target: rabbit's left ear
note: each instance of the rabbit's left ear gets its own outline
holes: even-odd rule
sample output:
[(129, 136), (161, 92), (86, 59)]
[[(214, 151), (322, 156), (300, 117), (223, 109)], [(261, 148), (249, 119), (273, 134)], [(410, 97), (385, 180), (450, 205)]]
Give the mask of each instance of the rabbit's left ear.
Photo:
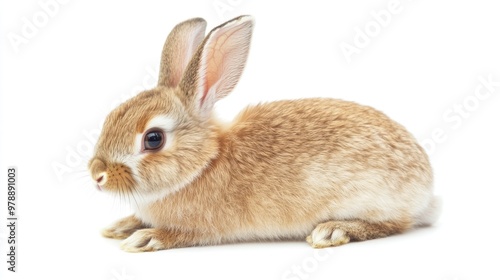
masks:
[(180, 23), (173, 28), (166, 40), (164, 44), (160, 66), (160, 71), (158, 83), (158, 86), (176, 87), (179, 83), (185, 70), (193, 55), (204, 38), (206, 26), (206, 21), (201, 18), (194, 18)]
[(188, 107), (203, 120), (209, 117), (215, 102), (229, 94), (238, 82), (241, 75), (247, 59), (253, 26), (253, 18), (250, 16), (240, 16), (221, 25), (213, 29), (207, 36), (198, 49), (188, 66), (179, 85), (182, 94), (181, 98)]

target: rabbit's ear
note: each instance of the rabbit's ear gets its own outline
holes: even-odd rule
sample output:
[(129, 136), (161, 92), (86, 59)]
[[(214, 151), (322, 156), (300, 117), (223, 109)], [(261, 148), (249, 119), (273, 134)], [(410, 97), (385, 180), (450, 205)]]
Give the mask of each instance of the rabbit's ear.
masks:
[(158, 86), (176, 87), (179, 83), (185, 70), (193, 55), (205, 36), (206, 22), (203, 18), (194, 18), (178, 24), (173, 29), (167, 38), (164, 44), (162, 53)]
[(240, 16), (221, 25), (213, 29), (207, 36), (192, 59), (179, 85), (181, 89), (182, 98), (186, 105), (192, 109), (201, 119), (207, 119), (210, 115), (215, 102), (229, 94), (237, 83), (241, 75), (247, 59), (253, 26), (253, 18), (250, 16)]

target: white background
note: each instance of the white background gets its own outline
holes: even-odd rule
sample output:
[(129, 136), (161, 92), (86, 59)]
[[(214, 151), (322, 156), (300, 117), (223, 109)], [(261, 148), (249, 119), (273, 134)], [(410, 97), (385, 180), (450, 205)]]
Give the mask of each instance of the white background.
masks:
[[(6, 168), (11, 165), (18, 166), (18, 273), (8, 272), (6, 261), (6, 227), (1, 225), (1, 279), (329, 279), (498, 279), (500, 191), (499, 177), (500, 157), (500, 86), (493, 87), (488, 96), (474, 97), (475, 89), (481, 86), (480, 77), (500, 82), (500, 6), (497, 1), (462, 1), (400, 0), (398, 10), (385, 25), (375, 24), (372, 12), (386, 10), (391, 0), (337, 1), (264, 1), (231, 0), (183, 1), (86, 1), (71, 0), (52, 9), (48, 17), (42, 6), (50, 0), (11, 1), (0, 3), (1, 172), (1, 216), (6, 218)], [(218, 104), (217, 112), (228, 120), (246, 105), (268, 100), (322, 96), (351, 100), (378, 108), (408, 128), (428, 148), (434, 169), (436, 192), (444, 198), (444, 209), (440, 220), (435, 226), (388, 238), (315, 251), (304, 242), (269, 242), (177, 249), (151, 253), (131, 254), (120, 251), (118, 242), (102, 238), (99, 229), (130, 212), (125, 203), (97, 192), (85, 172), (90, 143), (106, 114), (122, 99), (154, 85), (164, 39), (175, 24), (191, 17), (204, 17), (211, 28), (239, 14), (254, 14), (256, 23), (248, 64), (240, 82), (233, 94)], [(369, 27), (372, 35), (348, 61), (340, 46), (344, 43), (356, 47), (357, 28), (364, 30)], [(38, 24), (37, 30), (22, 34), (28, 22)], [(17, 46), (10, 41), (16, 36), (24, 38)], [(457, 110), (466, 103), (462, 116)]]

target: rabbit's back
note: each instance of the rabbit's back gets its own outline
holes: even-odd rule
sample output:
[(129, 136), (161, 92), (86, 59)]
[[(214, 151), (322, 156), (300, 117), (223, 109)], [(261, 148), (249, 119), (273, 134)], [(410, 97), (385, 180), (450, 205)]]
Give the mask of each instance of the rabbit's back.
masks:
[(294, 224), (315, 223), (331, 219), (363, 219), (373, 221), (393, 219), (407, 220), (410, 224), (426, 209), (432, 198), (432, 173), (428, 159), (424, 151), (404, 128), (380, 112), (372, 108), (341, 100), (317, 98), (272, 102), (249, 107), (240, 114), (233, 123), (222, 135), (221, 153), (230, 166), (231, 190), (226, 190), (230, 197), (238, 197), (242, 192), (249, 197), (245, 202), (260, 222), (267, 223), (263, 216)]

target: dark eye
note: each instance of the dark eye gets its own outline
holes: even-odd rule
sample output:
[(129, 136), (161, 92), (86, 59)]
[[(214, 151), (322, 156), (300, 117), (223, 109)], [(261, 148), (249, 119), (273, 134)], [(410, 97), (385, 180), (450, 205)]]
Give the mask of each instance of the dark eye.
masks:
[(162, 131), (156, 130), (152, 130), (145, 133), (144, 140), (143, 144), (144, 150), (151, 150), (153, 151), (161, 149), (165, 141), (164, 133)]

